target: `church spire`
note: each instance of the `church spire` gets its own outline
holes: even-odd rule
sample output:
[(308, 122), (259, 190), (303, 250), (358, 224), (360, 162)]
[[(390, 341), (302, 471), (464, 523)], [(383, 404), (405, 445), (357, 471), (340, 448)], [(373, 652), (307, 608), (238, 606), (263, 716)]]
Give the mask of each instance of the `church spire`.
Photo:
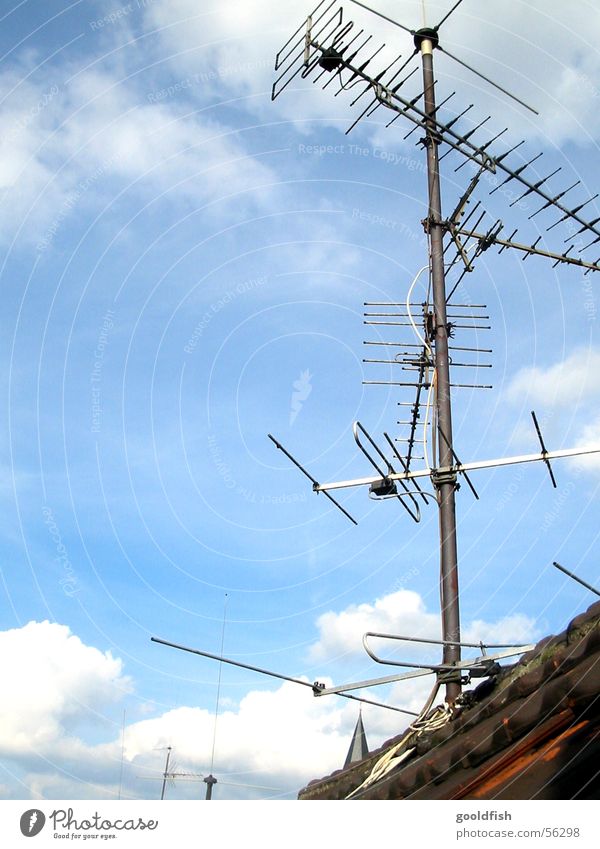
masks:
[(362, 719), (362, 711), (360, 711), (354, 731), (352, 739), (344, 765), (344, 770), (352, 764), (358, 762), (366, 757), (369, 753), (369, 751)]

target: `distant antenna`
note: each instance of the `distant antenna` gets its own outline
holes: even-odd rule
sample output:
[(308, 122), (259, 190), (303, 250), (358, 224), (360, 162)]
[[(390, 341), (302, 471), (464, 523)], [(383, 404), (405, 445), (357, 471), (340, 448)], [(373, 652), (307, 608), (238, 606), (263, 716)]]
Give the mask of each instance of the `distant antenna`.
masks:
[(171, 746), (166, 747), (167, 752), (165, 765), (162, 777), (162, 783), (160, 799), (164, 801), (165, 792), (166, 788), (166, 784), (169, 777), (169, 763), (172, 750)]
[(280, 791), (280, 788), (251, 784), (238, 783), (227, 781), (218, 781), (212, 774), (206, 775), (198, 773), (169, 770), (169, 764), (172, 747), (167, 747), (168, 753), (165, 768), (159, 778), (155, 776), (140, 776), (145, 780), (151, 781), (162, 780), (161, 800), (164, 800), (166, 785), (167, 781), (174, 785), (176, 781), (184, 781), (201, 782), (207, 784), (206, 791), (205, 800), (212, 800), (212, 789), (215, 784), (220, 783), (227, 786), (231, 786), (273, 791)]
[[(401, 425), (408, 428), (405, 456), (396, 449), (396, 441), (384, 434), (387, 444), (384, 452), (360, 423), (353, 425), (356, 444), (378, 475), (321, 485), (271, 434), (270, 439), (311, 480), (315, 493), (323, 492), (353, 523), (357, 522), (331, 495), (332, 490), (367, 485), (371, 498), (398, 500), (416, 522), (420, 517), (419, 501), (438, 501), (440, 524), (440, 576), (443, 663), (428, 671), (443, 672), (447, 702), (451, 707), (460, 693), (465, 674), (461, 658), (455, 494), (459, 476), (474, 470), (542, 460), (556, 486), (550, 461), (557, 458), (600, 452), (600, 448), (552, 452), (547, 451), (535, 413), (532, 418), (541, 447), (540, 454), (469, 463), (458, 460), (453, 443), (451, 390), (456, 386), (487, 387), (473, 380), (452, 378), (454, 367), (468, 369), (487, 367), (467, 359), (455, 363), (454, 351), (478, 355), (484, 351), (476, 344), (453, 345), (454, 330), (483, 330), (481, 306), (460, 314), (452, 298), (465, 274), (472, 272), (479, 256), (491, 247), (549, 258), (557, 265), (576, 265), (590, 271), (600, 271), (599, 258), (592, 261), (573, 255), (574, 238), (584, 233), (591, 241), (577, 251), (580, 255), (600, 241), (600, 217), (587, 220), (581, 212), (597, 195), (568, 204), (566, 197), (579, 183), (558, 190), (549, 188), (560, 168), (540, 178), (536, 170), (541, 153), (528, 158), (521, 155), (522, 142), (495, 154), (505, 130), (489, 138), (484, 128), (490, 117), (467, 125), (471, 105), (446, 117), (446, 105), (455, 92), (438, 104), (432, 55), (437, 49), (534, 114), (536, 109), (447, 50), (440, 42), (440, 29), (464, 0), (455, 2), (437, 25), (414, 30), (356, 0), (352, 1), (413, 36), (414, 51), (406, 58), (399, 54), (385, 66), (374, 72), (370, 71), (384, 45), (373, 50), (370, 37), (344, 18), (343, 8), (323, 0), (277, 54), (272, 99), (278, 97), (295, 79), (311, 79), (338, 94), (350, 92), (352, 107), (364, 97), (360, 111), (347, 133), (364, 117), (370, 117), (382, 107), (393, 114), (388, 127), (401, 117), (413, 125), (408, 135), (419, 130), (427, 164), (428, 213), (423, 222), (429, 249), (427, 295), (421, 306), (422, 331), (418, 329), (412, 311), (411, 293), (421, 272), (416, 275), (404, 304), (378, 305), (400, 307), (400, 312), (388, 315), (367, 314), (368, 326), (411, 327), (417, 338), (411, 342), (379, 340), (366, 342), (399, 349), (387, 364), (401, 374), (398, 380), (367, 381), (413, 390), (409, 416)], [(505, 238), (503, 221), (491, 218), (479, 201), (472, 203), (484, 172), (495, 176), (491, 195), (510, 182), (519, 187), (520, 195), (510, 206), (529, 196), (540, 204), (530, 218), (549, 212), (559, 217), (548, 222), (547, 233), (566, 220), (579, 228), (564, 251), (552, 251), (540, 241), (515, 241), (516, 229)], [(456, 171), (471, 161), (478, 169), (449, 218), (442, 216), (439, 161), (451, 153), (461, 156)], [(405, 86), (418, 68), (409, 69), (418, 53), (421, 59), (423, 87), (412, 97)], [(455, 265), (461, 272), (449, 293), (445, 276)], [(413, 470), (416, 448), (422, 448), (426, 469)], [(419, 478), (428, 478), (435, 492), (430, 493), (419, 486)], [(465, 477), (474, 495), (478, 496), (470, 480)], [(422, 438), (417, 434), (422, 422)]]

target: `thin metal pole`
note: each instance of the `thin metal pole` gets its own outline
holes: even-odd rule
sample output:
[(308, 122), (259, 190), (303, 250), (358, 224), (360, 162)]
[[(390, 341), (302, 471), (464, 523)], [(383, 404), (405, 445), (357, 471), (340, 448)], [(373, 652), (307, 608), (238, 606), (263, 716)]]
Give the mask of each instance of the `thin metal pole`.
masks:
[[(211, 775), (214, 764), (214, 760), (216, 740), (217, 726), (219, 711), (220, 694), (221, 688), (222, 665), (222, 661), (219, 661), (218, 681), (216, 698), (214, 724), (211, 756), (210, 769)], [(220, 655), (223, 656), (227, 606), (228, 597), (226, 592), (225, 597), (223, 615)]]
[(126, 711), (124, 708), (123, 712), (122, 729), (121, 752), (121, 759), (119, 779), (119, 784), (118, 799), (121, 800), (124, 759), (125, 737)]
[(160, 799), (164, 800), (165, 791), (167, 778), (168, 778), (168, 769), (171, 752), (171, 747), (167, 747), (167, 754), (164, 773), (163, 774), (163, 779)]
[[(427, 227), (429, 235), (430, 255), (435, 321), (436, 404), (439, 454), (439, 465), (449, 467), (454, 463), (453, 449), (448, 344), (448, 327), (446, 311), (446, 294), (443, 252), (443, 234), (438, 149), (439, 138), (435, 125), (436, 110), (433, 65), (433, 41), (424, 36), (419, 45), (422, 58), (424, 89), (424, 110), (428, 118), (426, 139), (429, 207)], [(440, 527), (440, 572), (442, 639), (448, 643), (443, 650), (443, 660), (445, 664), (460, 662), (460, 630), (455, 499), (456, 473), (438, 475), (434, 480), (438, 498)], [(461, 691), (460, 683), (446, 683), (446, 701), (452, 705)]]

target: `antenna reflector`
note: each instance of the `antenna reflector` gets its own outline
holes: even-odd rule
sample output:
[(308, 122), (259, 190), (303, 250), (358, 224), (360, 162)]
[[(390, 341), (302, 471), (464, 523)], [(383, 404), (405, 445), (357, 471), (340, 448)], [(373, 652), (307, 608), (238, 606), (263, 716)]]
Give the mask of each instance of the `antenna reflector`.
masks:
[[(313, 491), (320, 492), (320, 484), (270, 433), (268, 436), (278, 449), (282, 451), (291, 461), (313, 484)], [(349, 513), (345, 508), (341, 505), (327, 492), (324, 493), (330, 501), (355, 525), (359, 524)]]
[(554, 475), (548, 456), (548, 452), (543, 439), (538, 421), (535, 412), (531, 410), (531, 413), (535, 427), (542, 451), (542, 458), (547, 468), (553, 487), (557, 489), (557, 484)]

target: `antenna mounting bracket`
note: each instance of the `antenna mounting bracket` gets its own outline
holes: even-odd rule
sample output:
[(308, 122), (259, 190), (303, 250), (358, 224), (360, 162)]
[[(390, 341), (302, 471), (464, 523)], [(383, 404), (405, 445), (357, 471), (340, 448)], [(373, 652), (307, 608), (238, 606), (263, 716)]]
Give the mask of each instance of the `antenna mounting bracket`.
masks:
[(452, 484), (458, 489), (457, 478), (457, 472), (446, 469), (440, 470), (432, 470), (431, 476), (433, 485), (437, 488), (445, 484)]

